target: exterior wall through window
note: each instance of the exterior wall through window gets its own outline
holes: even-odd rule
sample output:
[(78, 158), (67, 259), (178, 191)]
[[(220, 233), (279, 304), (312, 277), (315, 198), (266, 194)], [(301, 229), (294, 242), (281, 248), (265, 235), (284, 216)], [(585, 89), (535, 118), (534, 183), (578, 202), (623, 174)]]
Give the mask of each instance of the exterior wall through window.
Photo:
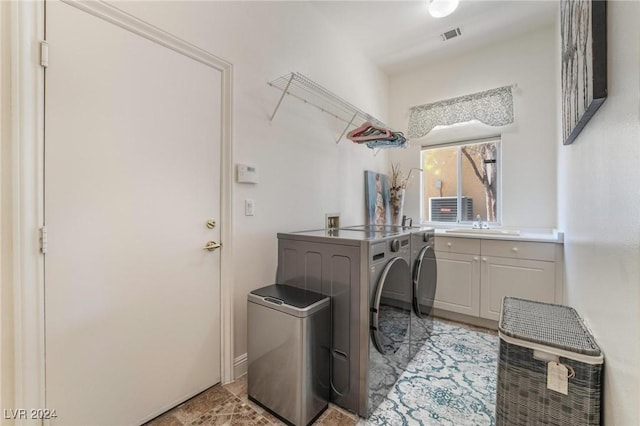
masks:
[(424, 147), (421, 152), (421, 163), (424, 170), (422, 186), (422, 217), (431, 222), (447, 222), (460, 223), (471, 222), (479, 215), (483, 221), (496, 225), (501, 223), (500, 182), (500, 136), (486, 139), (466, 141), (443, 145)]

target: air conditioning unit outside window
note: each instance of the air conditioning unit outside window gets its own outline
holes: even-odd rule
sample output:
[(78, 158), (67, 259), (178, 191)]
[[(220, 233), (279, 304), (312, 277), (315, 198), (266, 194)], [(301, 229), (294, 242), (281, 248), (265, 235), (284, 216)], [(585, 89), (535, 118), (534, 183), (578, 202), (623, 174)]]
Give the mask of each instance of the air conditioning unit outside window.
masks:
[[(429, 221), (438, 222), (457, 222), (457, 197), (429, 197)], [(469, 197), (463, 196), (461, 198), (461, 221), (473, 221), (473, 199)]]

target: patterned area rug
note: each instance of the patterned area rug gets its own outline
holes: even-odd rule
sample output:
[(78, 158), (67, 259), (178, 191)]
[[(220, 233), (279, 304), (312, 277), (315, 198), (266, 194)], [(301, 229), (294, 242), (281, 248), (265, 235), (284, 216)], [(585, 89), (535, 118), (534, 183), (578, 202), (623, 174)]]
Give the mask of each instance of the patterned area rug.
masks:
[(452, 426), (471, 425), (494, 425), (495, 398), (496, 392), (496, 371), (499, 339), (496, 335), (475, 331), (455, 325), (433, 320), (433, 331), (431, 337), (411, 362), (393, 388), (367, 421), (361, 420), (360, 425), (448, 425)]

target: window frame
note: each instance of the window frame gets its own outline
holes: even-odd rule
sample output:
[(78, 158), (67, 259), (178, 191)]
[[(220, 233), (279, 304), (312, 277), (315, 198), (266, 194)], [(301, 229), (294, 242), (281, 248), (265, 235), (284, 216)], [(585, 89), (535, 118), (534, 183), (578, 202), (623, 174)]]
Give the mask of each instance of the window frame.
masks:
[(420, 181), (420, 214), (422, 223), (440, 226), (447, 226), (456, 225), (471, 226), (475, 220), (465, 221), (461, 221), (462, 213), (460, 207), (462, 203), (462, 156), (461, 148), (466, 145), (472, 145), (493, 142), (497, 143), (496, 158), (497, 169), (496, 176), (496, 195), (497, 201), (496, 216), (496, 220), (491, 222), (486, 222), (486, 216), (482, 220), (493, 227), (502, 226), (503, 194), (502, 187), (502, 171), (503, 167), (502, 158), (502, 135), (491, 136), (478, 138), (467, 138), (450, 142), (440, 143), (429, 145), (422, 145), (420, 151), (420, 163), (422, 168), (424, 165), (424, 153), (429, 150), (451, 147), (457, 147), (457, 181), (456, 196), (457, 200), (456, 217), (456, 222), (442, 221), (429, 221), (429, 212), (430, 206), (425, 205), (428, 201), (425, 195), (425, 176)]

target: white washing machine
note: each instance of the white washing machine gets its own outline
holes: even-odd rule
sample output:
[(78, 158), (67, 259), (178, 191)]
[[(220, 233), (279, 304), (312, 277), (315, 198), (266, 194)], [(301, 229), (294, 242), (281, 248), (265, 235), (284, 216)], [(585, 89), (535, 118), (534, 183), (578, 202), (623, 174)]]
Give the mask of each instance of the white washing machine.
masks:
[(365, 418), (369, 416), (403, 372), (410, 359), (412, 293), (410, 235), (408, 231), (383, 227), (359, 227), (350, 229), (320, 230), (278, 234), (278, 263), (277, 282), (314, 291), (331, 296), (331, 401)]

